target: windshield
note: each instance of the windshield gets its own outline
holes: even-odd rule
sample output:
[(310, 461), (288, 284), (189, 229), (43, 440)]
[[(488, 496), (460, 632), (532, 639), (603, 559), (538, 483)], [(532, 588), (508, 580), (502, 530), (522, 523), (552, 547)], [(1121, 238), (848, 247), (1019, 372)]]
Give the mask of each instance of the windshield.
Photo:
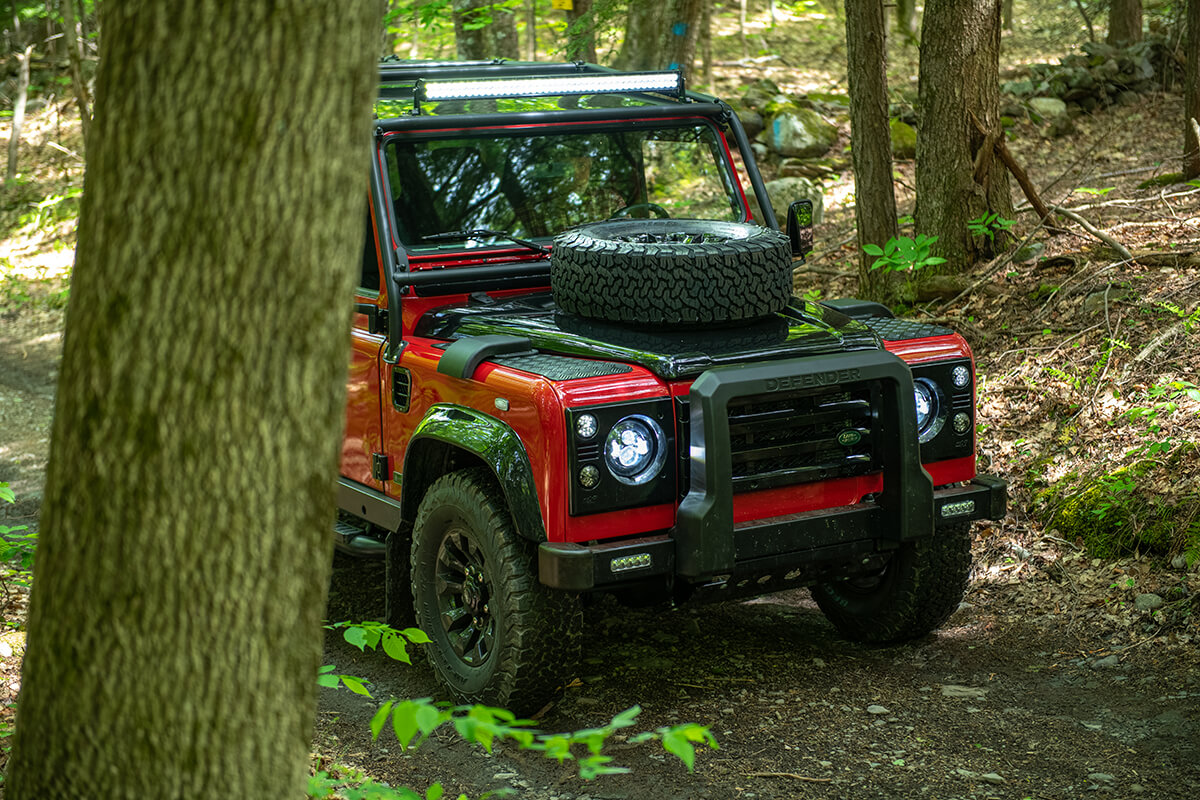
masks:
[(502, 237), (453, 241), (424, 239), (448, 232), (484, 229), (533, 240), (546, 240), (572, 226), (617, 217), (664, 217), (742, 221), (742, 202), (716, 130), (708, 124), (696, 123), (650, 129), (626, 125), (621, 129), (575, 131), (568, 127), (490, 131), (484, 136), (392, 138), (385, 151), (398, 237), (408, 250), (497, 246), (506, 243)]

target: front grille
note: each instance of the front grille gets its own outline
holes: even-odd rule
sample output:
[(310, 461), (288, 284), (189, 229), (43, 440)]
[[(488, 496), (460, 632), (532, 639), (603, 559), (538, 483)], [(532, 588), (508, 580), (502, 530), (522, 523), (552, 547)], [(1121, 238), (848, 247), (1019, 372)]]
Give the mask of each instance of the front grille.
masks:
[[(730, 401), (727, 408), (730, 440), (733, 491), (737, 493), (870, 473), (880, 470), (876, 457), (876, 416), (873, 412), (883, 400), (876, 384), (863, 384), (847, 388), (842, 386), (805, 393), (785, 395), (773, 394), (738, 397)], [(690, 404), (687, 398), (676, 397), (676, 409), (679, 437), (680, 497), (685, 496), (690, 488)]]
[(739, 397), (730, 401), (728, 408), (733, 489), (742, 492), (868, 473), (875, 470), (875, 431), (873, 410), (879, 402), (878, 393), (869, 384), (787, 396), (769, 395)]

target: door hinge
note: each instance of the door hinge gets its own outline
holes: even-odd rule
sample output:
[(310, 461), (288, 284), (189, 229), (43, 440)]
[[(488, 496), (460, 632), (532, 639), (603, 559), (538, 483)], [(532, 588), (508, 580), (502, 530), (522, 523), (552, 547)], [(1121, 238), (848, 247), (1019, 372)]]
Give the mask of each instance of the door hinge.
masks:
[(386, 481), (390, 478), (389, 458), (385, 453), (372, 453), (372, 478), (379, 481)]

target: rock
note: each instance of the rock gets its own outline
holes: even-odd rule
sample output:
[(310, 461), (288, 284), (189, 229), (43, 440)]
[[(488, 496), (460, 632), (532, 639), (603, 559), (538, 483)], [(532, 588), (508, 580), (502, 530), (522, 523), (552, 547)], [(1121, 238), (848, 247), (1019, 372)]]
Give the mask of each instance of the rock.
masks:
[(766, 188), (771, 199), (773, 209), (780, 224), (786, 226), (786, 216), (788, 207), (791, 202), (802, 199), (810, 199), (813, 203), (813, 225), (820, 224), (823, 220), (824, 207), (823, 202), (823, 197), (820, 187), (811, 181), (800, 177), (788, 177), (774, 180), (766, 183)]
[(765, 124), (762, 116), (757, 111), (751, 110), (740, 110), (738, 114), (746, 133), (748, 139), (752, 141), (763, 131)]
[(1182, 570), (1186, 570), (1188, 566), (1186, 556), (1182, 554), (1172, 557), (1170, 564), (1173, 569)]
[(761, 79), (750, 85), (744, 92), (741, 98), (746, 107), (757, 110), (761, 110), (776, 96), (780, 94), (779, 87), (768, 79)]
[(987, 773), (980, 776), (980, 780), (983, 782), (994, 785), (1001, 785), (1006, 782), (1004, 778), (995, 772)]
[(1088, 779), (1094, 782), (1098, 783), (1111, 784), (1115, 783), (1115, 777), (1110, 774), (1098, 772), (1088, 774)]
[(1132, 793), (1139, 794), (1145, 792), (1145, 788), (1141, 785), (1136, 783), (1129, 786), (1129, 791)]
[(1054, 118), (1067, 115), (1067, 107), (1065, 102), (1056, 97), (1033, 97), (1027, 102), (1032, 112), (1044, 121), (1051, 122)]
[(898, 119), (892, 119), (889, 124), (892, 154), (895, 159), (913, 159), (916, 155), (917, 133), (913, 127)]
[(1165, 602), (1163, 598), (1153, 593), (1141, 593), (1135, 598), (1134, 605), (1138, 611), (1151, 611), (1164, 605)]
[(1130, 90), (1120, 91), (1116, 98), (1116, 104), (1128, 107), (1134, 107), (1140, 105), (1143, 101), (1143, 97), (1138, 93)]
[(767, 142), (770, 148), (781, 155), (806, 158), (820, 157), (830, 150), (837, 138), (838, 129), (815, 111), (791, 106), (785, 106), (767, 122)]
[(891, 713), (887, 708), (880, 705), (869, 705), (866, 709), (867, 713), (875, 715), (882, 715)]
[(0, 658), (8, 658), (13, 655), (13, 651), (11, 646), (7, 642), (0, 640)]
[(956, 769), (955, 773), (964, 779), (976, 781), (981, 778), (981, 773), (963, 769)]
[(942, 688), (942, 695), (946, 697), (976, 699), (984, 699), (987, 693), (987, 689), (955, 685), (944, 685)]
[(1091, 664), (1092, 669), (1109, 669), (1119, 667), (1119, 658), (1116, 654), (1098, 659)]

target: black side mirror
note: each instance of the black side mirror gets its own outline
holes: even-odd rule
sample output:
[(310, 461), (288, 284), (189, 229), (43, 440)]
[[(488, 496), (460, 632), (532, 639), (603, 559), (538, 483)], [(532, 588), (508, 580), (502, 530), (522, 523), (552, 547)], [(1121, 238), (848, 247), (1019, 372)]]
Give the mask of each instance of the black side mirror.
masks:
[(802, 258), (813, 250), (813, 234), (812, 230), (813, 204), (810, 199), (802, 199), (791, 203), (788, 209), (787, 222), (787, 234), (790, 241), (792, 255)]

